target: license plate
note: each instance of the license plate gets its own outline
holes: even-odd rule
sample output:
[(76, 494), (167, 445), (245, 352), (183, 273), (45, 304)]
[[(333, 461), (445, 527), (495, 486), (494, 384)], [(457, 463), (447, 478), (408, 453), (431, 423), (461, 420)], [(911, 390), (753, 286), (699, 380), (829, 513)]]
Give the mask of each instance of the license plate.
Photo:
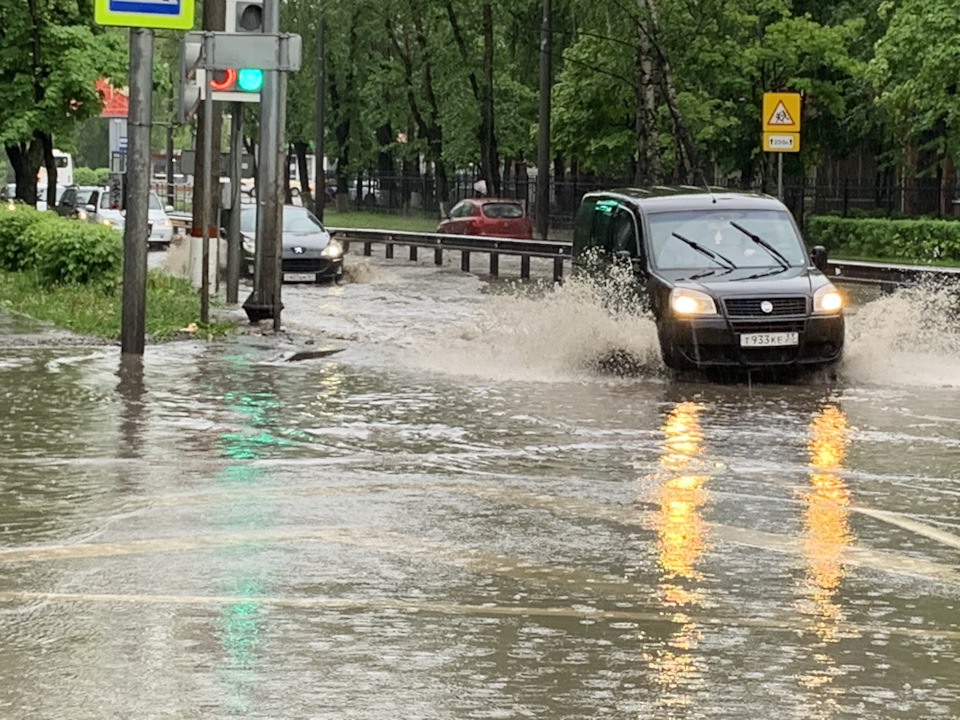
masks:
[(772, 333), (748, 333), (740, 335), (740, 347), (767, 347), (790, 346), (798, 345), (798, 332), (774, 332)]
[(296, 282), (316, 282), (316, 273), (283, 273), (283, 281)]

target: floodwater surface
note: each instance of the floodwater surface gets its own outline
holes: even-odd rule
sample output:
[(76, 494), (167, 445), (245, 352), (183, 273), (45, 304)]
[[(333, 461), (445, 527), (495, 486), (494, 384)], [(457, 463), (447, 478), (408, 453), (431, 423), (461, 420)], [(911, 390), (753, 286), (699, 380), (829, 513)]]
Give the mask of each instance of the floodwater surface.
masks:
[(658, 363), (653, 325), (579, 285), (518, 291), (455, 270), (348, 257), (349, 281), (337, 286), (284, 287), (284, 325), (334, 355), (293, 363), (279, 339), (252, 334), (221, 341), (149, 345), (142, 365), (120, 361), (118, 348), (17, 344), (35, 326), (8, 318), (0, 320), (0, 438), (0, 718), (438, 718), (954, 718), (960, 716), (960, 332), (948, 303), (921, 291), (859, 298), (850, 314), (847, 360), (835, 371), (784, 383), (714, 383), (669, 377)]

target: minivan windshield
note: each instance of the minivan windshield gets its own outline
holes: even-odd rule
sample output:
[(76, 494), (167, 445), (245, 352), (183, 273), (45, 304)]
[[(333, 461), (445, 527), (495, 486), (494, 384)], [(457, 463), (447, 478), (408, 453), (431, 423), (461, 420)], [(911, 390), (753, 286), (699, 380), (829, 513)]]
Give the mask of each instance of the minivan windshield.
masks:
[[(782, 263), (776, 256), (777, 252), (789, 266), (804, 266), (807, 262), (806, 252), (788, 212), (777, 210), (745, 209), (739, 210), (724, 209), (715, 212), (700, 210), (654, 213), (648, 215), (650, 237), (654, 265), (661, 269), (684, 269), (717, 268), (706, 254), (692, 246), (690, 242), (730, 260), (738, 268), (760, 268), (781, 267)], [(775, 252), (762, 246), (765, 241)]]

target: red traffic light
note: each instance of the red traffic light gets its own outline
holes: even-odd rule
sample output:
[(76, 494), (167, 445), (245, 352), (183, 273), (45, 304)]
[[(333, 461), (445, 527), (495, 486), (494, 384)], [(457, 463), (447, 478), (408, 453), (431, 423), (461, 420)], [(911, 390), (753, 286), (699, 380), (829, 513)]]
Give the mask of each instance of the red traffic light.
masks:
[(234, 69), (221, 69), (212, 71), (212, 76), (209, 82), (209, 87), (214, 91), (229, 91), (233, 89), (237, 79), (237, 71)]

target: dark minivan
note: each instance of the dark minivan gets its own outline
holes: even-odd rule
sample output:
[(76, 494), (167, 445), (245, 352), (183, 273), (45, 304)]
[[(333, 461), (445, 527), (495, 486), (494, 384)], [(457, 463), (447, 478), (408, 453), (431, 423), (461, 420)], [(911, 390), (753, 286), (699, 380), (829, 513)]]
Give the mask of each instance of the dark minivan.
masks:
[(583, 198), (577, 213), (572, 254), (575, 268), (591, 265), (594, 259), (632, 265), (637, 283), (647, 297), (658, 331), (664, 364), (673, 369), (782, 369), (825, 366), (840, 360), (844, 344), (843, 298), (825, 276), (826, 252), (819, 245), (809, 254), (790, 212), (779, 200), (763, 194), (689, 187), (662, 187), (587, 193)]

